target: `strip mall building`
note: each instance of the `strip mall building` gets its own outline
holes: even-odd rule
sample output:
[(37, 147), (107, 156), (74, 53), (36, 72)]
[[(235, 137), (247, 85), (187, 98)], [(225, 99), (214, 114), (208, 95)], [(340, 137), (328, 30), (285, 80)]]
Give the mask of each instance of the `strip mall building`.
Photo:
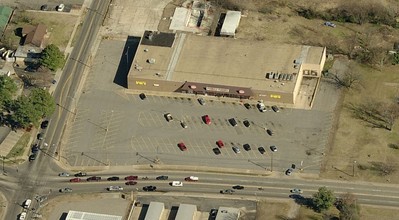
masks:
[(182, 93), (259, 100), (294, 104), (298, 95), (304, 77), (320, 78), (324, 66), (326, 55), (326, 48), (300, 45), (277, 45), (262, 41), (251, 41), (231, 38), (198, 36), (186, 33), (165, 33), (146, 31), (140, 42), (128, 75), (128, 88), (132, 90)]

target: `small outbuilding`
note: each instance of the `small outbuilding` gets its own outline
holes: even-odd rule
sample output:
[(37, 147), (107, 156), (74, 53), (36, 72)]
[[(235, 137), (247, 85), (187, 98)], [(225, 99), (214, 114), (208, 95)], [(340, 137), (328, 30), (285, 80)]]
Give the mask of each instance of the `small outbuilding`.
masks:
[(234, 37), (236, 32), (237, 27), (238, 28), (241, 17), (241, 12), (239, 11), (227, 11), (223, 24), (221, 29), (220, 34), (222, 36)]

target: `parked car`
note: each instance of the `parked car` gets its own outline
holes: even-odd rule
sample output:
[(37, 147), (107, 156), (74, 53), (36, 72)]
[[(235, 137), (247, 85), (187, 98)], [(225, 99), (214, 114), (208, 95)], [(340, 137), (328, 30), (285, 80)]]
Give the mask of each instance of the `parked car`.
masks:
[(220, 149), (218, 148), (213, 148), (213, 152), (217, 155), (220, 155), (221, 153)]
[(33, 161), (36, 160), (38, 153), (34, 153), (29, 156), (29, 161)]
[(182, 142), (180, 142), (179, 144), (178, 142), (178, 147), (179, 147), (181, 151), (187, 151), (187, 149), (186, 145)]
[(43, 140), (44, 135), (42, 134), (44, 133), (38, 133), (37, 136), (38, 141), (39, 140)]
[(19, 216), (19, 218), (17, 219), (21, 220), (25, 220), (27, 215), (27, 213), (26, 212), (22, 212)]
[(48, 11), (48, 6), (49, 5), (45, 4), (41, 6), (40, 10), (44, 11)]
[(258, 151), (262, 154), (264, 154), (266, 151), (263, 146), (262, 146), (258, 148)]
[(264, 103), (258, 102), (260, 103), (256, 103), (258, 104), (256, 105), (259, 111), (261, 112), (265, 112), (266, 110)]
[(336, 26), (337, 25), (331, 22), (327, 21), (323, 24), (326, 26), (335, 28)]
[(209, 116), (210, 115), (204, 115), (203, 117), (203, 121), (208, 125), (210, 125), (211, 124), (211, 120)]
[(233, 194), (235, 191), (231, 189), (227, 189), (225, 190), (221, 190), (220, 193), (223, 194)]
[(186, 177), (185, 180), (186, 181), (190, 181), (195, 182), (199, 180), (199, 178), (195, 176), (188, 176), (190, 177)]
[(145, 100), (147, 98), (145, 93), (141, 93), (140, 95), (139, 93), (139, 96), (141, 100)]
[(36, 154), (40, 149), (38, 145), (39, 144), (34, 144), (31, 149), (31, 152), (34, 154)]
[(142, 188), (144, 189), (142, 190), (147, 191), (156, 191), (157, 187), (155, 186), (146, 186)]
[(87, 176), (87, 173), (83, 172), (79, 172), (74, 175), (76, 177), (82, 177)]
[(172, 186), (177, 187), (182, 187), (183, 186), (183, 182), (179, 181), (173, 181), (169, 184)]
[(244, 120), (243, 123), (245, 127), (250, 127), (250, 122), (248, 120)]
[(172, 117), (171, 113), (167, 113), (165, 114), (164, 115), (165, 118), (168, 122), (173, 121), (173, 117)]
[(58, 176), (63, 177), (68, 177), (71, 175), (69, 173), (63, 172), (61, 173), (59, 173)]
[(86, 179), (88, 181), (100, 181), (101, 179), (101, 177), (93, 176)]
[(278, 112), (281, 110), (275, 105), (274, 105), (270, 108), (272, 108), (274, 112)]
[(243, 147), (246, 151), (250, 151), (251, 150), (251, 146), (248, 144), (244, 144)]
[(222, 140), (218, 140), (216, 143), (216, 144), (219, 148), (223, 148), (224, 146), (224, 144)]
[(292, 174), (293, 170), (293, 169), (290, 168), (286, 170), (285, 174), (289, 176)]
[(64, 10), (65, 6), (64, 4), (61, 4), (56, 7), (57, 11), (62, 12)]
[(188, 127), (186, 123), (187, 122), (181, 121), (180, 123), (183, 128), (187, 128)]
[(202, 98), (198, 98), (198, 102), (202, 105), (205, 105), (206, 104), (205, 100), (201, 97)]
[(270, 129), (267, 129), (266, 131), (268, 135), (273, 136), (274, 132)]
[(235, 146), (232, 147), (232, 148), (234, 152), (238, 154), (239, 152), (240, 154), (240, 150), (239, 147)]
[(41, 127), (42, 129), (46, 129), (48, 127), (49, 123), (49, 122), (50, 121), (46, 120), (41, 123)]
[(209, 216), (211, 219), (215, 219), (218, 212), (218, 209), (211, 209)]
[(304, 192), (300, 189), (296, 188), (292, 189), (289, 191), (292, 193), (298, 194), (302, 194)]
[(244, 107), (248, 109), (251, 109), (252, 108), (251, 104), (247, 103), (244, 103)]
[(238, 125), (236, 120), (234, 119), (236, 118), (231, 118), (228, 120), (230, 124), (234, 127)]
[(138, 178), (138, 176), (136, 176), (130, 175), (132, 176), (127, 176), (123, 179), (128, 180), (137, 180)]
[(161, 176), (156, 177), (157, 180), (168, 180), (168, 176), (163, 175)]
[(72, 191), (72, 189), (70, 188), (62, 188), (58, 191), (61, 193), (71, 193)]
[(81, 179), (79, 178), (74, 178), (69, 180), (71, 181), (69, 182), (81, 182)]
[(128, 181), (124, 183), (126, 184), (124, 185), (135, 185), (138, 183), (134, 181)]
[(273, 145), (274, 146), (270, 146), (271, 151), (273, 152), (277, 152), (277, 147)]
[(123, 187), (119, 186), (110, 186), (106, 189), (109, 191), (123, 191)]
[(244, 188), (244, 186), (240, 185), (236, 185), (231, 188), (238, 190), (243, 190)]
[(116, 176), (111, 177), (107, 178), (108, 181), (118, 181), (120, 178)]

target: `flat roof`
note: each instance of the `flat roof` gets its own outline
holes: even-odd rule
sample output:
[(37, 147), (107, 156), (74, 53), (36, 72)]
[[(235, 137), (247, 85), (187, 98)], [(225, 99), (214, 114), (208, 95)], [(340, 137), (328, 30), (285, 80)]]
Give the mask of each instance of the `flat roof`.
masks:
[(237, 220), (239, 218), (240, 214), (240, 210), (236, 208), (228, 207), (219, 207), (218, 212), (216, 216), (215, 220)]
[(234, 36), (236, 30), (239, 25), (239, 24), (241, 17), (241, 12), (239, 11), (227, 11), (222, 27), (220, 33), (222, 35), (229, 35)]
[(66, 220), (95, 220), (122, 220), (122, 216), (109, 215), (105, 214), (92, 213), (86, 212), (76, 211), (70, 210), (67, 215), (65, 219)]
[[(299, 68), (294, 68), (294, 61), (300, 58), (305, 62), (319, 64), (321, 59), (324, 48), (298, 45), (291, 45), (285, 44), (277, 45), (264, 41), (252, 41), (228, 38), (198, 36), (184, 33), (176, 34), (174, 46), (170, 48), (151, 46), (146, 46), (147, 52), (143, 52), (144, 48), (140, 46), (137, 51), (129, 74), (133, 74), (136, 78), (166, 80), (181, 82), (187, 82), (185, 81), (243, 87), (260, 90), (279, 91), (293, 91), (297, 79), (297, 75)], [(275, 82), (276, 80), (265, 78), (269, 72), (288, 74), (293, 75), (292, 80), (288, 81)], [(156, 62), (152, 64), (145, 62), (152, 57)]]
[(197, 210), (197, 209), (196, 205), (188, 204), (180, 204), (178, 210), (177, 214), (176, 215), (175, 220), (188, 220), (193, 219)]
[(187, 30), (187, 25), (189, 21), (191, 13), (189, 9), (182, 7), (177, 7), (175, 9), (171, 23), (169, 27), (170, 30), (180, 30), (182, 31)]
[(145, 30), (144, 35), (141, 40), (141, 44), (144, 45), (148, 45), (162, 47), (172, 47), (175, 39), (175, 35), (174, 33), (170, 33), (151, 31), (146, 31)]
[(161, 219), (162, 214), (164, 210), (164, 203), (158, 202), (150, 202), (150, 204), (146, 213), (144, 220), (157, 220)]

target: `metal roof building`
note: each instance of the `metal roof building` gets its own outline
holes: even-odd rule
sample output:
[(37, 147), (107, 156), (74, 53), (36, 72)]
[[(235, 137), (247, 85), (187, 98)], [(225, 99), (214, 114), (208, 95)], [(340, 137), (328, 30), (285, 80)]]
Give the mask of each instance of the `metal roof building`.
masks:
[(220, 33), (220, 35), (227, 36), (235, 36), (236, 29), (238, 28), (241, 17), (241, 12), (239, 11), (227, 11), (226, 16), (223, 23)]
[(219, 207), (218, 212), (216, 216), (215, 220), (237, 220), (240, 216), (240, 210), (236, 208), (226, 207)]
[(122, 216), (109, 215), (105, 214), (91, 213), (86, 212), (74, 211), (70, 210), (72, 211), (69, 211), (65, 219), (66, 220), (122, 220)]
[(178, 211), (176, 215), (175, 220), (192, 220), (196, 217), (195, 216), (197, 210), (197, 207), (195, 205), (187, 204), (180, 204), (179, 207)]
[(151, 202), (149, 206), (145, 217), (144, 220), (160, 220), (162, 216), (162, 214), (164, 210), (164, 203), (158, 202)]

